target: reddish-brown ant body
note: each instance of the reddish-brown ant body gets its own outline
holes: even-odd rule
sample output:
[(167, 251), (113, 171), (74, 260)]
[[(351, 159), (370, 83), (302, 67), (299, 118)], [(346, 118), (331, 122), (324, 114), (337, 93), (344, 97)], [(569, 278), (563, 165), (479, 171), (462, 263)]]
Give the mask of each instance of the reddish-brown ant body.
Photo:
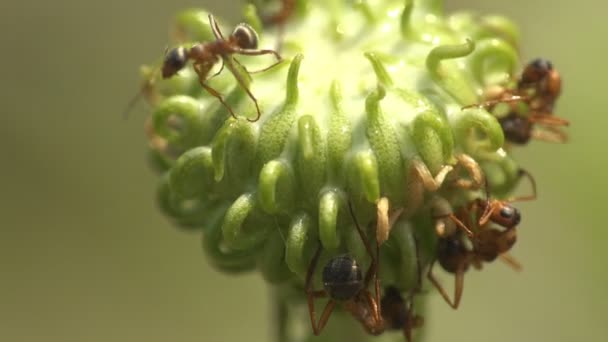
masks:
[(242, 87), (255, 104), (257, 112), (257, 118), (248, 121), (254, 122), (258, 120), (261, 114), (257, 100), (248, 88), (248, 84), (243, 75), (249, 76), (247, 70), (238, 71), (234, 63), (240, 64), (232, 55), (245, 55), (254, 56), (270, 54), (274, 55), (279, 61), (260, 71), (266, 70), (280, 63), (281, 57), (275, 50), (258, 49), (258, 35), (252, 27), (244, 23), (237, 25), (231, 34), (227, 39), (223, 36), (218, 25), (213, 16), (209, 13), (209, 22), (216, 40), (211, 42), (198, 43), (189, 48), (179, 47), (172, 49), (166, 54), (161, 71), (163, 79), (169, 78), (185, 67), (188, 60), (193, 60), (193, 67), (198, 76), (201, 86), (210, 94), (218, 99), (229, 111), (232, 116), (237, 117), (229, 105), (225, 102), (220, 93), (205, 83), (212, 68), (221, 60), (223, 63), (221, 71), (224, 65), (229, 69)]
[[(380, 286), (377, 277), (378, 261), (355, 217), (351, 204), (349, 202), (349, 210), (359, 234), (371, 259), (371, 263), (363, 279), (359, 264), (349, 255), (341, 255), (331, 258), (323, 269), (322, 275), (324, 290), (313, 290), (313, 277), (322, 249), (320, 245), (317, 250), (307, 270), (305, 285), (308, 301), (308, 307), (312, 328), (315, 335), (319, 335), (325, 326), (337, 303), (341, 303), (348, 312), (363, 325), (364, 329), (371, 335), (380, 335), (385, 329), (384, 321), (381, 315), (380, 300)], [(330, 297), (318, 321), (317, 322), (314, 304), (315, 298)], [(374, 285), (375, 296), (367, 289), (372, 281)]]
[[(567, 138), (566, 134), (559, 130), (559, 127), (570, 125), (568, 121), (553, 115), (555, 103), (561, 93), (561, 77), (558, 72), (548, 60), (542, 59), (534, 59), (524, 68), (515, 89), (510, 89), (501, 87), (491, 88), (487, 95), (488, 100), (480, 104), (492, 111), (499, 103), (511, 103), (510, 109), (507, 114), (498, 118), (504, 133), (506, 140), (512, 143), (522, 145), (527, 143), (533, 138), (540, 140), (552, 142), (565, 142)], [(520, 115), (522, 109), (518, 107), (519, 103), (526, 103), (528, 115)], [(536, 123), (544, 128), (540, 130), (534, 129)]]

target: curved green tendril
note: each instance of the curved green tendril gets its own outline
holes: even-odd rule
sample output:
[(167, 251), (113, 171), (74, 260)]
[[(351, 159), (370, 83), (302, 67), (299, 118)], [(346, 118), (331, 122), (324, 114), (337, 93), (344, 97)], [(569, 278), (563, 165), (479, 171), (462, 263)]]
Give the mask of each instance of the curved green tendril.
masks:
[(213, 167), (211, 156), (211, 150), (207, 147), (197, 147), (186, 152), (179, 157), (172, 168), (169, 173), (169, 182), (171, 190), (174, 194), (181, 198), (188, 199), (200, 196), (207, 191), (213, 182), (212, 176), (213, 172)]
[(264, 165), (260, 172), (258, 188), (258, 198), (260, 206), (263, 210), (270, 214), (288, 211), (293, 207), (295, 191), (295, 181), (292, 169), (288, 164), (280, 160), (273, 160)]
[(300, 184), (300, 188), (306, 198), (314, 199), (325, 182), (326, 170), (326, 155), (325, 142), (320, 131), (320, 129), (313, 117), (309, 115), (302, 115), (298, 121), (298, 141), (297, 156), (295, 161), (296, 171)]
[(203, 128), (201, 117), (201, 105), (197, 100), (189, 96), (177, 95), (168, 98), (161, 102), (153, 114), (153, 123), (154, 131), (161, 137), (167, 140), (169, 144), (182, 149), (187, 149), (199, 145), (204, 137), (202, 136)]
[[(474, 157), (482, 155), (485, 153), (495, 151), (503, 146), (504, 142), (504, 134), (502, 128), (494, 116), (489, 113), (484, 109), (480, 108), (468, 108), (463, 110), (459, 113), (454, 115), (451, 121), (456, 140), (462, 145), (466, 153)], [(481, 137), (477, 133), (483, 133)]]
[(483, 85), (503, 83), (506, 78), (511, 76), (518, 62), (518, 53), (512, 46), (503, 40), (494, 38), (492, 39), (483, 39), (477, 42), (477, 47), (470, 57), (470, 65), (474, 76), (479, 83)]
[(340, 204), (342, 200), (340, 194), (334, 190), (328, 190), (322, 194), (319, 203), (319, 238), (324, 248), (328, 250), (334, 250), (338, 248), (340, 244), (338, 233), (337, 222)]
[(227, 211), (223, 222), (222, 229), (224, 241), (229, 248), (237, 250), (246, 250), (254, 248), (264, 241), (268, 234), (271, 228), (268, 222), (260, 222), (254, 219), (248, 220), (253, 216), (256, 205), (256, 195), (251, 193), (247, 193), (240, 196)]
[(433, 48), (429, 53), (426, 59), (426, 67), (431, 77), (435, 82), (455, 99), (462, 104), (469, 104), (476, 102), (476, 94), (470, 86), (470, 82), (465, 78), (461, 71), (453, 66), (444, 65), (443, 61), (467, 56), (473, 52), (475, 48), (475, 44), (471, 39), (467, 39), (466, 43), (457, 45), (443, 45)]
[(343, 102), (341, 84), (337, 81), (333, 81), (330, 91), (330, 96), (333, 107), (333, 111), (330, 117), (329, 130), (327, 136), (327, 154), (328, 172), (329, 180), (336, 185), (340, 185), (342, 178), (344, 158), (351, 146), (352, 142), (352, 125), (345, 115), (343, 107)]
[(444, 163), (454, 163), (453, 158), (454, 139), (449, 125), (445, 119), (438, 113), (432, 110), (427, 110), (416, 117), (412, 124), (412, 136), (418, 152), (420, 156), (432, 173), (437, 173)]
[(384, 65), (376, 54), (372, 52), (367, 52), (363, 54), (371, 63), (379, 83), (383, 86), (390, 87), (393, 85), (393, 81), (386, 69)]
[(361, 151), (356, 154), (352, 160), (352, 166), (349, 167), (350, 173), (349, 178), (352, 190), (353, 191), (362, 192), (368, 202), (375, 203), (380, 197), (380, 186), (377, 161), (374, 155), (371, 151)]
[(316, 244), (316, 227), (309, 214), (302, 213), (295, 216), (291, 222), (289, 228), (289, 232), (287, 237), (285, 257), (285, 261), (290, 270), (298, 276), (302, 280), (304, 279)]
[(225, 169), (227, 169), (231, 179), (240, 183), (249, 174), (252, 163), (256, 145), (256, 137), (252, 125), (242, 119), (235, 120), (231, 117), (217, 133), (212, 143), (212, 151), (213, 163), (215, 174), (214, 178), (217, 183), (223, 179)]

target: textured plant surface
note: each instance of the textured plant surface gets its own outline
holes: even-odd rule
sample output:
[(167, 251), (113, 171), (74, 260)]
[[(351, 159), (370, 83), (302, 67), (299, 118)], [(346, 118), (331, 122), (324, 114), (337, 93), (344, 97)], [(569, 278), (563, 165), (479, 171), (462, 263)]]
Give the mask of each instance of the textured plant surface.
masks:
[[(415, 287), (418, 278), (416, 248), (421, 266), (427, 267), (435, 252), (435, 223), (431, 203), (441, 202), (448, 211), (484, 194), (479, 186), (459, 187), (457, 181), (473, 181), (475, 176), (458, 162), (468, 156), (481, 165), (494, 197), (506, 196), (517, 183), (519, 167), (505, 150), (502, 128), (494, 116), (481, 107), (461, 108), (483, 101), (483, 92), (489, 85), (509, 83), (519, 65), (517, 48), (518, 34), (512, 23), (501, 16), (479, 16), (469, 13), (444, 14), (441, 0), (298, 1), (295, 12), (285, 27), (281, 52), (284, 62), (268, 71), (253, 74), (249, 87), (260, 103), (262, 117), (253, 124), (245, 118), (256, 118), (255, 106), (227, 69), (206, 83), (221, 93), (240, 118), (232, 118), (226, 108), (201, 88), (195, 73), (188, 67), (171, 79), (157, 81), (154, 68), (144, 68), (147, 96), (154, 109), (147, 123), (151, 160), (160, 174), (158, 193), (161, 209), (180, 227), (201, 230), (206, 258), (219, 271), (234, 273), (256, 270), (276, 289), (278, 308), (284, 311), (276, 323), (283, 339), (302, 340), (311, 335), (305, 303), (304, 280), (312, 256), (320, 243), (324, 251), (315, 276), (316, 288), (320, 288), (320, 270), (329, 257), (348, 252), (365, 268), (370, 261), (347, 208), (351, 202), (358, 220), (367, 230), (367, 234), (373, 242), (378, 200), (387, 197), (391, 213), (404, 210), (381, 248), (379, 274), (382, 286), (393, 285), (405, 293)], [(174, 44), (188, 46), (195, 42), (214, 40), (205, 10), (188, 10), (176, 15)], [(276, 27), (262, 28), (259, 15), (271, 12), (274, 7), (262, 1), (245, 7), (244, 18), (260, 33), (260, 48), (273, 48), (279, 40)], [(352, 318), (339, 312), (330, 318), (326, 331), (319, 339), (338, 340), (367, 338)], [(273, 62), (269, 56), (238, 57), (248, 70), (261, 69)], [(426, 172), (444, 182), (431, 185), (422, 181)], [(225, 35), (234, 27), (217, 17)], [(325, 301), (319, 300), (316, 311), (321, 311)], [(340, 334), (341, 339), (332, 339), (332, 331)]]

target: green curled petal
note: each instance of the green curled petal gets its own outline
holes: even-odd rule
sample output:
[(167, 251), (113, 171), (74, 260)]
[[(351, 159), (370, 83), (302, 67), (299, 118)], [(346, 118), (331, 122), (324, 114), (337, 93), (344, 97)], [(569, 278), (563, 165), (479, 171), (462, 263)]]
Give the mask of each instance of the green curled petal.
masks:
[(225, 247), (221, 237), (223, 237), (221, 220), (227, 208), (223, 207), (215, 211), (208, 213), (209, 217), (209, 223), (205, 226), (202, 242), (202, 246), (207, 258), (212, 266), (224, 272), (231, 273), (238, 273), (253, 270), (256, 265), (253, 255), (253, 251), (246, 251), (232, 250)]
[(414, 6), (414, 0), (405, 0), (404, 2), (403, 9), (401, 14), (400, 23), (400, 28), (403, 38), (408, 38), (412, 36), (412, 13)]
[(418, 152), (421, 158), (432, 173), (436, 173), (446, 162), (451, 163), (453, 158), (454, 138), (450, 127), (447, 121), (440, 114), (433, 110), (427, 110), (416, 117), (412, 124), (412, 136)]
[(216, 182), (222, 181), (226, 169), (230, 180), (240, 183), (251, 173), (251, 169), (256, 146), (256, 136), (252, 125), (241, 119), (236, 120), (231, 117), (217, 133), (212, 143), (212, 151), (214, 171), (214, 178)]
[(352, 125), (344, 113), (342, 91), (341, 85), (338, 81), (334, 81), (331, 87), (330, 96), (333, 107), (333, 111), (330, 115), (329, 129), (327, 135), (327, 153), (328, 175), (330, 181), (338, 186), (342, 182), (344, 158), (351, 146), (352, 142)]
[(298, 123), (298, 135), (297, 154), (295, 162), (296, 174), (298, 178), (303, 197), (314, 200), (324, 184), (326, 175), (326, 155), (325, 142), (319, 127), (313, 116), (305, 115), (299, 118)]
[(282, 283), (289, 279), (292, 274), (287, 266), (285, 262), (285, 246), (283, 238), (280, 231), (276, 231), (267, 238), (262, 249), (259, 252), (257, 259), (257, 265), (264, 279), (271, 284), (277, 284)]
[(494, 38), (492, 39), (484, 39), (477, 42), (477, 46), (474, 53), (470, 57), (469, 62), (474, 76), (479, 83), (483, 85), (504, 83), (504, 81), (510, 78), (514, 71), (518, 63), (518, 53), (510, 44), (503, 40)]
[(175, 33), (177, 40), (182, 42), (189, 41), (210, 41), (215, 40), (212, 30), (209, 23), (208, 14), (210, 14), (206, 11), (195, 9), (188, 9), (177, 14), (174, 21), (175, 29)]
[(153, 123), (154, 131), (161, 137), (167, 140), (169, 144), (182, 149), (188, 149), (197, 146), (201, 143), (203, 131), (201, 107), (197, 100), (188, 96), (179, 95), (170, 97), (161, 102), (153, 114)]
[(259, 176), (258, 193), (258, 200), (261, 208), (266, 212), (270, 214), (275, 214), (281, 212), (287, 212), (294, 206), (295, 182), (293, 171), (288, 164), (280, 160), (274, 160), (265, 164), (262, 169)]
[(228, 248), (239, 250), (247, 250), (255, 248), (267, 237), (271, 227), (269, 223), (255, 217), (254, 209), (255, 211), (256, 198), (255, 194), (247, 193), (240, 196), (227, 211), (223, 223), (222, 228), (224, 240)]
[(515, 24), (512, 20), (504, 16), (498, 15), (488, 15), (481, 18), (482, 27), (488, 31), (487, 38), (497, 33), (504, 40), (510, 43), (514, 47), (518, 47), (520, 43), (520, 34), (519, 30)]
[(375, 155), (370, 151), (361, 151), (356, 154), (350, 163), (352, 164), (349, 168), (349, 181), (351, 190), (354, 193), (363, 193), (367, 201), (374, 204), (380, 197), (380, 184), (378, 166)]
[(470, 84), (470, 82), (460, 69), (452, 64), (448, 64), (445, 60), (464, 57), (469, 55), (475, 50), (475, 44), (471, 39), (467, 39), (466, 43), (458, 45), (443, 45), (433, 48), (426, 57), (426, 67), (432, 80), (445, 91), (462, 104), (467, 104), (474, 103), (477, 98), (475, 93)]
[[(481, 155), (486, 152), (493, 152), (502, 147), (504, 143), (504, 134), (502, 128), (495, 117), (482, 108), (468, 108), (463, 110), (459, 114), (454, 114), (451, 123), (454, 131), (455, 137), (458, 142), (465, 150), (465, 152), (475, 157)], [(479, 139), (479, 132), (482, 133), (483, 139)]]
[(324, 248), (328, 250), (334, 250), (339, 247), (340, 243), (337, 225), (338, 214), (341, 201), (341, 196), (336, 190), (330, 190), (322, 193), (319, 203), (319, 238)]
[(295, 216), (290, 225), (286, 243), (285, 262), (291, 271), (297, 275), (302, 280), (304, 280), (308, 269), (311, 258), (315, 251), (317, 233), (315, 224), (309, 214), (302, 213)]
[(213, 172), (211, 154), (211, 150), (207, 147), (197, 147), (186, 152), (179, 157), (172, 168), (169, 173), (169, 184), (172, 192), (177, 196), (181, 198), (188, 199), (194, 198), (203, 195), (210, 187), (213, 182), (212, 176)]
[(288, 71), (286, 88), (285, 107), (291, 107), (297, 105), (299, 97), (298, 79), (301, 63), (304, 57), (303, 54), (297, 54), (293, 59), (291, 63)]

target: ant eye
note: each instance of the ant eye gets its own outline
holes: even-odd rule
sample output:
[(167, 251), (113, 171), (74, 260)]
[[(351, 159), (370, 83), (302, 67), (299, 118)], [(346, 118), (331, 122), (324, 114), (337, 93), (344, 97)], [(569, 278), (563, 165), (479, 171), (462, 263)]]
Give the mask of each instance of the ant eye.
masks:
[(162, 77), (167, 78), (171, 77), (184, 67), (187, 61), (188, 57), (186, 48), (182, 47), (178, 47), (170, 50), (165, 57), (162, 68)]
[(244, 23), (240, 23), (242, 24), (237, 25), (232, 34), (232, 35), (236, 40), (238, 46), (244, 49), (257, 49), (258, 45), (258, 37), (257, 32), (249, 25)]

